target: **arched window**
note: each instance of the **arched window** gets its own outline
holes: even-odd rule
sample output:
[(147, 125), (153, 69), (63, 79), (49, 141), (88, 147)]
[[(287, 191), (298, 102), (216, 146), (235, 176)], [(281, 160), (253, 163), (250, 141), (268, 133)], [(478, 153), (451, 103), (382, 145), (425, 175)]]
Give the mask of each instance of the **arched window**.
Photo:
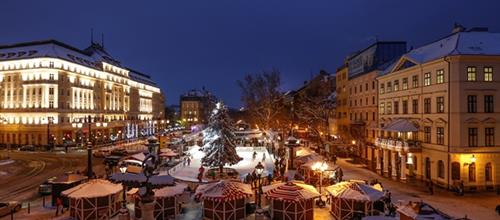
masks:
[(491, 182), (493, 180), (492, 175), (492, 165), (491, 163), (487, 163), (485, 166), (485, 181), (487, 182)]
[(440, 161), (439, 159), (437, 168), (438, 177), (440, 178), (444, 178), (445, 174), (444, 163), (441, 159)]
[(475, 163), (471, 163), (469, 166), (469, 182), (475, 182), (476, 180), (476, 168)]
[(453, 162), (451, 165), (451, 170), (452, 180), (460, 180), (460, 163), (458, 162)]

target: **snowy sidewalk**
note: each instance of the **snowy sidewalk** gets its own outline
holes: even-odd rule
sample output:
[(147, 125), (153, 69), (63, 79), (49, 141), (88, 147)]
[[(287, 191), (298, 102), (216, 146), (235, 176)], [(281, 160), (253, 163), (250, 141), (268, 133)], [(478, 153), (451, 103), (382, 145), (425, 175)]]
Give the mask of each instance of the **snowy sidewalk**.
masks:
[(422, 200), (446, 213), (456, 217), (463, 217), (467, 215), (468, 218), (480, 220), (496, 219), (500, 219), (498, 215), (495, 212), (496, 205), (500, 204), (500, 196), (499, 196), (492, 192), (487, 192), (467, 193), (463, 196), (457, 196), (447, 190), (435, 187), (434, 195), (430, 195), (425, 188), (420, 187), (418, 184), (410, 184), (404, 183), (383, 177), (367, 169), (363, 165), (353, 164), (346, 161), (350, 159), (339, 159), (338, 163), (343, 170), (345, 180), (352, 179), (359, 179), (363, 180), (378, 179), (386, 189), (390, 190), (392, 195), (392, 200), (396, 205), (399, 202), (407, 203), (409, 201), (418, 201)]

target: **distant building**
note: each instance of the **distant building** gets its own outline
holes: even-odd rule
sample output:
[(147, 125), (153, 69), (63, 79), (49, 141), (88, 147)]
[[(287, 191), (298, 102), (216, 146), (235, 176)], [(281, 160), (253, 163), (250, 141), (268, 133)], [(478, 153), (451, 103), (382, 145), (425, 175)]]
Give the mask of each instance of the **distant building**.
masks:
[(499, 124), (500, 120), (500, 93), (500, 33), (491, 33), (485, 28), (474, 28), (466, 31), (461, 27), (450, 35), (410, 51), (402, 56), (378, 77), (379, 101), (379, 124), (380, 132), (376, 141), (377, 168), (385, 175), (404, 180), (409, 176), (432, 181), (437, 185), (447, 187), (458, 186), (462, 180), (466, 190), (492, 190), (500, 186), (500, 128)]
[(178, 105), (170, 105), (165, 107), (165, 117), (171, 125), (175, 125), (175, 123), (180, 123), (180, 106)]
[(184, 125), (189, 126), (197, 124), (206, 124), (210, 116), (212, 110), (214, 109), (216, 100), (215, 96), (205, 89), (201, 90), (195, 90), (193, 89), (184, 94), (180, 96), (180, 114), (181, 120)]
[(149, 76), (127, 67), (112, 57), (102, 45), (92, 42), (88, 48), (82, 50), (55, 40), (47, 40), (0, 46), (0, 124), (0, 143), (7, 144), (15, 144), (48, 145), (72, 142), (82, 143), (91, 140), (97, 142), (104, 142), (137, 137), (143, 134), (152, 134), (157, 128), (158, 120), (164, 117), (164, 97), (161, 90)]

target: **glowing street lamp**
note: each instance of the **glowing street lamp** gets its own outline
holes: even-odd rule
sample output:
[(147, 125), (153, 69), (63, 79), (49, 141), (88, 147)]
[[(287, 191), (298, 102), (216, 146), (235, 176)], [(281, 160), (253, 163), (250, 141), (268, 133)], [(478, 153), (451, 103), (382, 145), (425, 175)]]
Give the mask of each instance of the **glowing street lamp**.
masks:
[(258, 163), (255, 168), (255, 171), (258, 177), (258, 207), (261, 208), (261, 196), (262, 190), (261, 177), (263, 173), (264, 169), (264, 167), (261, 162), (258, 162)]
[(311, 167), (313, 171), (319, 171), (320, 175), (319, 180), (320, 178), (319, 194), (320, 192), (320, 201), (322, 205), (323, 203), (323, 201), (321, 196), (322, 194), (322, 180), (323, 172), (327, 170), (328, 169), (328, 165), (325, 161), (321, 162), (317, 161), (319, 162), (314, 163)]

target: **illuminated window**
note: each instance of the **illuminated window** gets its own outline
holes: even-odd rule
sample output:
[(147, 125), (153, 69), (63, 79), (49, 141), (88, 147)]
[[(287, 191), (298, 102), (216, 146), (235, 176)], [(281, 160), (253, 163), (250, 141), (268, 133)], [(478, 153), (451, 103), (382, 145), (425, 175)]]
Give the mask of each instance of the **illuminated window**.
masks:
[(440, 84), (444, 83), (444, 70), (440, 69), (442, 70), (437, 70), (436, 75), (436, 84)]
[(444, 97), (437, 97), (436, 100), (437, 113), (444, 113)]
[(384, 94), (385, 91), (384, 84), (381, 84), (380, 87), (380, 94)]
[(408, 78), (403, 78), (402, 81), (402, 89), (404, 90), (408, 89)]
[(487, 82), (493, 81), (493, 68), (491, 67), (484, 67), (483, 71), (484, 73), (484, 81), (489, 81)]
[(428, 86), (431, 85), (431, 73), (425, 73), (424, 76), (424, 86)]
[(437, 140), (437, 144), (442, 145), (444, 145), (444, 128), (442, 127), (438, 127), (436, 128)]
[(399, 80), (395, 80), (394, 83), (394, 91), (398, 91), (399, 89)]
[(467, 81), (476, 81), (476, 67), (472, 66), (468, 66), (470, 67), (467, 67)]

